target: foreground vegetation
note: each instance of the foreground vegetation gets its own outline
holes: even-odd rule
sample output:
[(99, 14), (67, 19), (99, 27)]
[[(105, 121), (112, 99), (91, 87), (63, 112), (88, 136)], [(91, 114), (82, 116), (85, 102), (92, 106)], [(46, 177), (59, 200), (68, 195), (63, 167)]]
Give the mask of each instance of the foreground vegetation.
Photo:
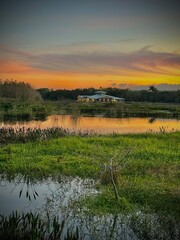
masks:
[[(140, 208), (146, 211), (158, 212), (180, 218), (180, 208), (179, 204), (180, 194), (178, 189), (180, 182), (179, 168), (180, 150), (180, 132), (174, 132), (172, 133), (164, 133), (154, 134), (150, 133), (144, 134), (139, 134), (100, 136), (88, 136), (90, 135), (80, 136), (76, 135), (72, 136), (66, 135), (53, 139), (41, 139), (38, 141), (23, 143), (8, 143), (0, 147), (0, 173), (8, 175), (19, 174), (27, 175), (31, 178), (65, 175), (72, 176), (79, 176), (83, 178), (94, 178), (97, 182), (97, 187), (101, 192), (95, 197), (90, 197), (84, 202), (87, 206), (97, 212), (111, 212), (116, 213), (126, 209)], [(109, 169), (113, 167), (113, 179), (118, 192), (118, 199), (115, 193)]]
[[(24, 214), (22, 213), (21, 215), (16, 212), (13, 212), (13, 213), (8, 216), (10, 217), (0, 216), (0, 239), (7, 240), (13, 239), (14, 240), (19, 240), (23, 239), (30, 240), (38, 240), (40, 239), (45, 240), (49, 240), (62, 239), (64, 228), (65, 227), (65, 223), (63, 220), (60, 224), (57, 218), (55, 218), (52, 220), (45, 220), (40, 217), (40, 215), (31, 213)], [(77, 230), (73, 232), (68, 229), (66, 231), (66, 235), (63, 239), (66, 240), (78, 240), (79, 236), (78, 229)]]
[[(131, 237), (130, 239), (149, 240), (154, 239), (178, 240), (180, 235), (180, 223), (176, 220), (169, 217), (165, 218), (161, 217), (154, 217), (153, 219), (151, 215), (131, 214), (127, 217), (125, 219), (115, 214), (111, 219), (105, 218), (100, 223), (98, 218), (93, 223), (93, 219), (89, 222), (89, 218), (91, 219), (92, 215), (86, 216), (79, 216), (75, 221), (79, 223), (78, 227), (72, 226), (68, 228), (66, 225), (67, 224), (66, 220), (59, 221), (55, 216), (52, 220), (42, 218), (42, 216), (38, 214), (29, 213), (25, 214), (18, 214), (17, 212), (13, 213), (8, 217), (0, 216), (0, 238), (4, 240), (11, 240), (9, 239), (18, 240), (22, 239), (33, 240), (40, 240), (38, 239), (47, 240), (82, 240), (89, 236), (89, 239), (128, 239)], [(102, 231), (98, 230), (98, 226), (101, 226)]]

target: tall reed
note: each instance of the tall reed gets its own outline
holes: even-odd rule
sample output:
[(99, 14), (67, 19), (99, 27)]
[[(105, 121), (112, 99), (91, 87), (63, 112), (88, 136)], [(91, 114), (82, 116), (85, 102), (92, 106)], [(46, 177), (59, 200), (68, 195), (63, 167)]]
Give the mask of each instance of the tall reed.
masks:
[(0, 128), (0, 145), (11, 143), (23, 143), (41, 140), (46, 140), (54, 138), (62, 137), (70, 135), (73, 136), (73, 135), (82, 136), (94, 135), (93, 131), (71, 131), (68, 129), (61, 128), (55, 127), (43, 129), (37, 128), (27, 128), (23, 127), (17, 128), (10, 127), (6, 128), (2, 127), (4, 128)]

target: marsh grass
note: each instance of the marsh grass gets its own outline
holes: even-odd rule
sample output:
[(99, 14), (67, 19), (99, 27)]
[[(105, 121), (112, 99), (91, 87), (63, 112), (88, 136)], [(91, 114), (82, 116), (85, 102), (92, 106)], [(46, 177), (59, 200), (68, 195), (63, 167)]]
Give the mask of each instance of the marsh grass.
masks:
[(79, 239), (79, 232), (77, 228), (75, 232), (73, 232), (68, 229), (67, 228), (66, 233), (63, 237), (63, 233), (65, 225), (65, 221), (59, 222), (57, 218), (55, 217), (51, 220), (47, 218), (48, 219), (43, 219), (37, 214), (29, 213), (23, 214), (25, 213), (19, 214), (16, 212), (12, 212), (12, 214), (11, 214), (7, 217), (0, 215), (0, 239), (7, 240), (12, 240), (10, 239), (17, 240), (25, 239), (28, 240), (37, 240), (41, 239), (46, 240), (56, 240), (60, 239), (67, 240), (74, 240)]
[(96, 134), (92, 132), (94, 131), (70, 131), (69, 129), (59, 128), (58, 127), (54, 128), (55, 127), (43, 129), (37, 128), (30, 128), (20, 127), (16, 128), (12, 127), (4, 128), (5, 127), (1, 128), (0, 129), (0, 145), (3, 145), (11, 143), (23, 143), (37, 141), (41, 141), (55, 138), (73, 135), (82, 136), (86, 136)]
[[(19, 174), (28, 175), (32, 178), (38, 178), (43, 177), (64, 175), (71, 176), (78, 176), (84, 178), (93, 178), (99, 183), (102, 167), (102, 162), (107, 161), (107, 164), (117, 151), (121, 153), (130, 146), (133, 150), (125, 159), (125, 166), (119, 171), (117, 178), (118, 193), (125, 203), (125, 205), (148, 209), (154, 212), (163, 212), (163, 214), (169, 214), (175, 217), (180, 217), (180, 207), (179, 203), (180, 199), (179, 189), (180, 179), (179, 171), (180, 165), (180, 132), (174, 132), (172, 133), (160, 133), (156, 134), (152, 133), (140, 134), (117, 135), (103, 136), (89, 136), (66, 135), (59, 138), (23, 143), (14, 143), (1, 146), (0, 151), (0, 173), (11, 175)], [(94, 209), (105, 208), (105, 211), (120, 211), (122, 205), (116, 209), (115, 199), (112, 184), (107, 181), (105, 185), (97, 184), (97, 188), (103, 193), (89, 200), (89, 205)], [(121, 165), (120, 158), (117, 158), (117, 164)], [(97, 204), (97, 202), (101, 203), (103, 198), (104, 205)], [(107, 158), (104, 160), (104, 155)]]
[(77, 221), (79, 225), (70, 228), (65, 220), (60, 221), (56, 216), (50, 220), (50, 218), (43, 218), (38, 214), (29, 213), (25, 214), (18, 214), (17, 212), (13, 212), (8, 217), (0, 216), (0, 237), (4, 240), (20, 240), (18, 239), (37, 240), (41, 239), (44, 240), (75, 240), (80, 239), (85, 240), (87, 235), (91, 239), (127, 239), (150, 240), (156, 239), (160, 240), (164, 239), (169, 240), (178, 240), (180, 236), (180, 222), (170, 217), (166, 217), (154, 214), (146, 214), (142, 212), (132, 212), (128, 214), (101, 215), (93, 215), (90, 213), (81, 216), (77, 215)]
[(71, 101), (63, 103), (64, 102), (57, 102), (55, 103), (57, 108), (61, 111), (63, 110), (65, 114), (73, 114), (75, 113), (81, 115), (86, 115), (91, 116), (98, 115), (102, 115), (106, 117), (115, 117), (119, 118), (124, 117), (154, 117), (175, 118), (179, 118), (180, 116), (180, 109), (179, 104), (163, 103), (134, 102), (116, 103), (117, 104), (109, 103), (97, 103), (99, 102), (91, 103), (79, 103)]
[(17, 121), (23, 120), (28, 121), (34, 119), (45, 119), (48, 115), (53, 114), (70, 114), (76, 117), (81, 115), (86, 116), (92, 116), (99, 115), (111, 118), (112, 117), (122, 118), (123, 117), (149, 117), (180, 118), (180, 109), (179, 104), (163, 103), (134, 102), (116, 103), (118, 104), (108, 103), (78, 103), (75, 101), (62, 100), (60, 101), (20, 101), (13, 99), (0, 98), (0, 120), (12, 120)]

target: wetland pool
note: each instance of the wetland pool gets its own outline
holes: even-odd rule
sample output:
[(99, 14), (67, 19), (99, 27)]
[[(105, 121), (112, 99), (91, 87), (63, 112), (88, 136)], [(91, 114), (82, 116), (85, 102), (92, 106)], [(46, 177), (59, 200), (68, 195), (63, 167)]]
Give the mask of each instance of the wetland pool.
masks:
[(90, 212), (84, 207), (76, 203), (85, 197), (94, 195), (95, 196), (99, 193), (96, 189), (94, 180), (90, 179), (86, 179), (84, 180), (78, 177), (74, 178), (70, 177), (60, 177), (57, 181), (50, 178), (40, 181), (31, 181), (28, 177), (22, 176), (18, 176), (12, 179), (8, 179), (5, 177), (1, 177), (0, 184), (1, 201), (0, 208), (0, 214), (7, 216), (13, 212), (24, 213), (31, 212), (40, 214), (42, 218), (46, 219), (47, 216), (51, 219), (56, 216), (60, 222), (65, 221), (65, 227), (63, 231), (62, 239), (65, 239), (67, 228), (73, 232), (75, 228), (79, 229), (80, 239), (88, 240), (109, 239), (135, 240), (150, 239), (179, 239), (179, 223), (171, 218), (165, 219), (153, 213), (151, 214), (146, 214), (140, 211), (126, 213), (108, 214), (94, 214)]

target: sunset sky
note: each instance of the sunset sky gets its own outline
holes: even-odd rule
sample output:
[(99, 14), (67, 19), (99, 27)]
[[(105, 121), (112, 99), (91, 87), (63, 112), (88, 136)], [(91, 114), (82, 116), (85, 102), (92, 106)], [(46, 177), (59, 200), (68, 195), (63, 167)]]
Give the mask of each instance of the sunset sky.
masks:
[(1, 0), (0, 7), (0, 79), (14, 79), (31, 83), (35, 88), (45, 87), (57, 89), (67, 88), (66, 89), (94, 87), (101, 87), (140, 88), (145, 85), (156, 85), (163, 89), (180, 89), (180, 1), (170, 0), (67, 0)]

